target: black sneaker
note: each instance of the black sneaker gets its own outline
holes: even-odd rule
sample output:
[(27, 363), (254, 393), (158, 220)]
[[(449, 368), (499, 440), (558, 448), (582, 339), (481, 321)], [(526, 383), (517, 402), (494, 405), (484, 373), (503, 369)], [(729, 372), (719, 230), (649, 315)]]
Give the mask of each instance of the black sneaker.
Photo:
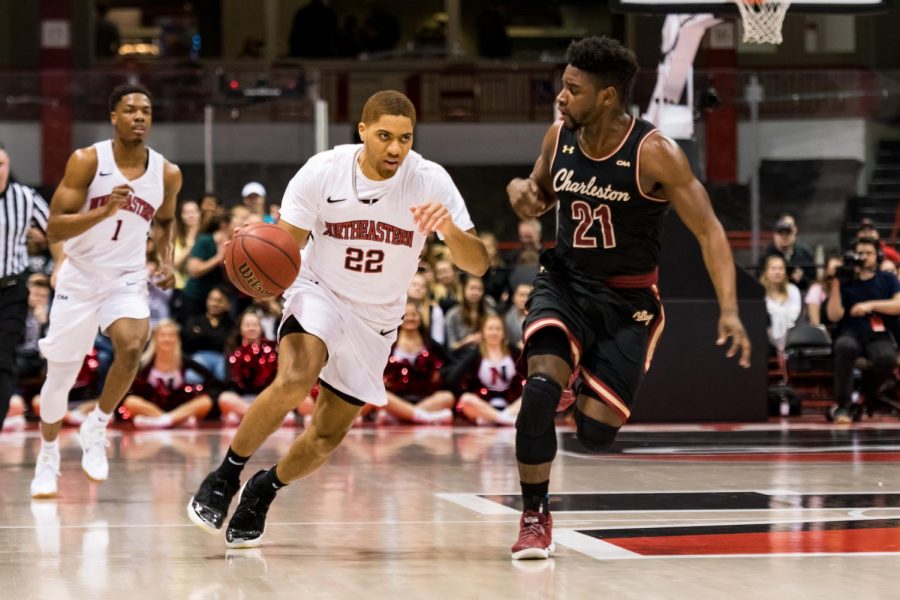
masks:
[(221, 528), (227, 515), (231, 500), (238, 490), (238, 485), (232, 484), (213, 471), (206, 476), (196, 493), (190, 500), (187, 506), (187, 513), (191, 521), (211, 534), (216, 534)]
[(232, 516), (226, 531), (226, 544), (228, 548), (251, 548), (259, 546), (261, 539), (265, 532), (267, 512), (272, 501), (275, 497), (275, 491), (260, 494), (253, 483), (267, 472), (262, 470), (254, 475), (241, 489), (237, 508)]

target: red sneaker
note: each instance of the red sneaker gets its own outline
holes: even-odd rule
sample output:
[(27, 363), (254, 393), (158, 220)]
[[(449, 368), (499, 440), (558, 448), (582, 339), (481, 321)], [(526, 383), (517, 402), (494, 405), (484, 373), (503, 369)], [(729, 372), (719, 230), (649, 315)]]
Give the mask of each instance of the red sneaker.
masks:
[(525, 511), (520, 518), (520, 529), (518, 538), (511, 550), (513, 560), (528, 559), (548, 559), (556, 549), (552, 539), (552, 516), (548, 513), (544, 513), (536, 511)]

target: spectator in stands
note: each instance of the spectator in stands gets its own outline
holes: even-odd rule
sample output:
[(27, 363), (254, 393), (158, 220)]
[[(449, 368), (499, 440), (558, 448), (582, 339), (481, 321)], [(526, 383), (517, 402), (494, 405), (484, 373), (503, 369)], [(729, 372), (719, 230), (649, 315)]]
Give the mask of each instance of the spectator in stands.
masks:
[(150, 324), (152, 329), (161, 321), (170, 319), (170, 304), (174, 290), (170, 289), (163, 289), (157, 286), (156, 281), (156, 274), (159, 267), (159, 259), (155, 256), (147, 256), (147, 265), (148, 279), (147, 283), (149, 296)]
[(263, 222), (271, 224), (277, 224), (280, 219), (280, 204), (273, 203), (269, 205), (267, 216), (264, 217)]
[(205, 232), (209, 231), (209, 224), (213, 218), (222, 218), (226, 213), (221, 200), (216, 194), (207, 192), (203, 196), (200, 203), (201, 217), (201, 231)]
[(510, 345), (520, 350), (522, 349), (522, 327), (524, 319), (526, 315), (526, 302), (532, 290), (532, 284), (528, 283), (522, 283), (517, 286), (513, 294), (512, 302), (505, 316), (504, 321), (505, 329), (508, 341)]
[(252, 215), (257, 215), (262, 221), (265, 216), (265, 204), (266, 192), (265, 188), (261, 183), (253, 181), (244, 185), (241, 193), (243, 205), (249, 210)]
[(452, 353), (469, 344), (478, 344), (481, 340), (481, 329), (486, 317), (494, 311), (487, 304), (482, 278), (474, 276), (467, 276), (463, 289), (462, 302), (449, 310), (446, 315), (447, 331), (447, 345)]
[(446, 339), (446, 330), (444, 314), (437, 302), (432, 298), (424, 275), (417, 273), (411, 280), (407, 293), (408, 300), (416, 304), (419, 311), (422, 324), (432, 340), (444, 347)]
[(831, 410), (831, 417), (835, 423), (846, 424), (852, 421), (851, 408), (853, 388), (853, 370), (856, 359), (864, 355), (872, 364), (871, 375), (864, 380), (864, 396), (871, 401), (877, 398), (880, 388), (897, 366), (897, 344), (892, 335), (890, 321), (900, 313), (900, 281), (892, 275), (878, 270), (876, 241), (859, 239), (853, 247), (862, 264), (854, 267), (852, 275), (843, 276), (841, 271), (833, 281), (827, 304), (828, 318), (838, 323), (838, 336), (834, 345), (835, 394), (837, 403)]
[(490, 232), (479, 232), (479, 238), (484, 242), (489, 258), (489, 265), (488, 270), (483, 276), (486, 294), (493, 299), (495, 306), (505, 306), (509, 298), (509, 271), (498, 251), (496, 236)]
[(175, 224), (174, 259), (174, 264), (176, 281), (175, 289), (179, 291), (183, 289), (188, 277), (187, 264), (194, 246), (201, 231), (201, 212), (199, 204), (194, 200), (184, 200), (177, 213)]
[(787, 331), (796, 324), (802, 309), (802, 300), (799, 288), (787, 280), (787, 264), (782, 256), (772, 255), (765, 260), (760, 282), (764, 287), (767, 312), (769, 317), (769, 339), (773, 346), (780, 352), (784, 350)]
[(263, 338), (271, 340), (277, 340), (278, 329), (280, 325), (283, 313), (283, 305), (281, 297), (274, 297), (270, 298), (259, 298), (253, 299), (252, 309), (256, 314), (260, 321)]
[(117, 25), (108, 19), (109, 8), (105, 3), (99, 2), (95, 4), (94, 39), (94, 47), (95, 57), (101, 59), (109, 59), (117, 56), (120, 44), (120, 34)]
[(435, 263), (434, 271), (435, 281), (432, 290), (435, 298), (438, 302), (446, 316), (452, 308), (458, 304), (463, 295), (463, 288), (459, 274), (450, 260), (440, 260)]
[(871, 219), (867, 218), (860, 219), (860, 227), (855, 238), (874, 240), (880, 249), (883, 257), (892, 260), (895, 264), (900, 262), (900, 252), (899, 252), (880, 238), (880, 234)]
[(362, 34), (364, 49), (368, 54), (376, 54), (389, 52), (395, 48), (400, 39), (400, 27), (396, 17), (376, 0), (370, 13), (364, 21)]
[(823, 311), (836, 271), (842, 265), (842, 257), (838, 255), (829, 255), (826, 259), (822, 277), (809, 287), (804, 300), (807, 311), (807, 319), (810, 324), (817, 327), (822, 327), (832, 333), (834, 324), (828, 320), (827, 311)]
[(795, 284), (801, 291), (805, 291), (816, 278), (814, 257), (808, 248), (797, 242), (798, 230), (795, 219), (791, 214), (783, 213), (776, 221), (772, 240), (765, 249), (760, 260), (760, 274), (764, 269), (764, 264), (767, 258), (774, 255), (781, 256), (787, 264), (789, 281)]
[(892, 274), (896, 277), (898, 276), (898, 266), (896, 262), (890, 259), (884, 258), (879, 266), (879, 270), (885, 272)]
[(400, 421), (425, 424), (450, 424), (453, 419), (452, 409), (455, 399), (452, 393), (445, 389), (441, 372), (445, 359), (442, 348), (429, 336), (421, 318), (419, 309), (415, 302), (407, 302), (403, 320), (384, 372), (384, 379), (388, 402), (379, 415), (379, 423), (388, 421), (381, 415), (386, 414)]
[[(256, 312), (251, 309), (241, 314), (238, 321), (238, 342), (227, 358), (228, 378), (226, 390), (219, 395), (218, 402), (223, 421), (230, 424), (239, 423), (258, 394), (274, 380), (277, 368), (277, 343), (264, 337), (261, 322)], [(289, 422), (293, 424), (295, 415), (291, 412)]]
[[(25, 405), (23, 398), (31, 399), (38, 392), (43, 382), (46, 366), (46, 362), (40, 353), (38, 342), (45, 334), (47, 329), (51, 291), (49, 279), (45, 274), (32, 274), (29, 278), (27, 284), (28, 291), (27, 306), (24, 334), (22, 341), (15, 349), (15, 362), (18, 375), (17, 393), (21, 408)], [(11, 407), (7, 419), (13, 415), (11, 398)]]
[(210, 230), (198, 237), (187, 263), (187, 269), (190, 276), (183, 289), (182, 310), (179, 318), (183, 323), (187, 323), (188, 318), (202, 312), (207, 297), (211, 289), (227, 280), (224, 273), (225, 244), (233, 237), (234, 232), (248, 222), (251, 213), (243, 206), (233, 206), (228, 214), (228, 218), (222, 221), (214, 219), (209, 223)]
[(28, 269), (30, 273), (36, 273), (50, 276), (53, 272), (55, 266), (55, 262), (49, 248), (48, 240), (43, 231), (36, 227), (32, 227), (28, 230), (26, 246), (28, 255)]
[(228, 288), (222, 285), (217, 285), (209, 292), (206, 302), (206, 312), (188, 318), (183, 337), (183, 348), (192, 360), (202, 365), (221, 382), (226, 381), (225, 347), (233, 333), (233, 325), (229, 315), (231, 301)]
[(334, 10), (328, 6), (324, 0), (310, 0), (306, 5), (298, 9), (294, 16), (289, 36), (289, 44), (290, 56), (308, 58), (323, 58), (336, 56), (338, 36), (338, 27), (337, 16)]
[(460, 393), (459, 405), (463, 413), (472, 421), (479, 425), (514, 425), (520, 404), (524, 381), (516, 370), (517, 350), (508, 345), (502, 318), (497, 315), (487, 315), (480, 331), (481, 340), (478, 345), (468, 349), (448, 376), (453, 378)]
[[(142, 357), (140, 370), (120, 409), (121, 413), (127, 416), (133, 415), (133, 425), (139, 429), (157, 429), (168, 428), (185, 423), (189, 424), (205, 417), (213, 407), (213, 401), (210, 395), (210, 387), (215, 387), (211, 374), (199, 364), (183, 359), (178, 325), (174, 321), (166, 320), (160, 322), (153, 331), (150, 342)], [(196, 384), (189, 383), (186, 374), (187, 368), (205, 375), (204, 382)]]
[(520, 263), (520, 256), (524, 253), (532, 252), (539, 255), (542, 249), (542, 244), (541, 240), (542, 232), (542, 227), (541, 222), (537, 219), (526, 219), (519, 222), (518, 227), (518, 247), (507, 257), (506, 264), (512, 267)]

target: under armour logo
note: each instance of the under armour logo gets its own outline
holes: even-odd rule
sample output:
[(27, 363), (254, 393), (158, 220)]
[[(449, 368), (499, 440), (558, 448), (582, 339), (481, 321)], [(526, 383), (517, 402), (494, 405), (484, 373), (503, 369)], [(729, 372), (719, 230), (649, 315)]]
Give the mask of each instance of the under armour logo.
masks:
[(631, 167), (631, 162), (626, 160), (617, 160), (615, 165), (622, 167)]
[(564, 154), (574, 154), (574, 146), (568, 145), (563, 145), (562, 152)]

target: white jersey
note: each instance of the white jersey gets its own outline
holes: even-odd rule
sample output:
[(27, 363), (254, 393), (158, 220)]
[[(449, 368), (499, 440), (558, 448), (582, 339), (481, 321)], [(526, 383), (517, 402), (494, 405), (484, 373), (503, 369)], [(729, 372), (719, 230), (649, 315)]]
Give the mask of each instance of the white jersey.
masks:
[(464, 231), (474, 227), (462, 197), (444, 168), (411, 150), (393, 177), (383, 181), (373, 181), (364, 177), (357, 161), (363, 145), (341, 145), (314, 156), (301, 168), (288, 185), (281, 206), (281, 218), (290, 224), (311, 231), (311, 241), (304, 252), (300, 276), (309, 278), (329, 288), (333, 293), (357, 303), (370, 306), (373, 312), (402, 310), (407, 288), (416, 271), (426, 238), (415, 226), (410, 207), (436, 201), (447, 206), (454, 224)]
[(146, 242), (153, 217), (164, 200), (164, 157), (148, 147), (149, 158), (146, 171), (141, 177), (130, 181), (119, 171), (114, 158), (111, 139), (94, 144), (98, 160), (97, 171), (88, 188), (85, 203), (81, 210), (82, 213), (106, 204), (113, 188), (122, 184), (129, 184), (134, 190), (124, 205), (111, 217), (105, 219), (81, 234), (66, 241), (64, 247), (66, 258), (82, 269), (127, 272), (142, 270), (146, 267)]

